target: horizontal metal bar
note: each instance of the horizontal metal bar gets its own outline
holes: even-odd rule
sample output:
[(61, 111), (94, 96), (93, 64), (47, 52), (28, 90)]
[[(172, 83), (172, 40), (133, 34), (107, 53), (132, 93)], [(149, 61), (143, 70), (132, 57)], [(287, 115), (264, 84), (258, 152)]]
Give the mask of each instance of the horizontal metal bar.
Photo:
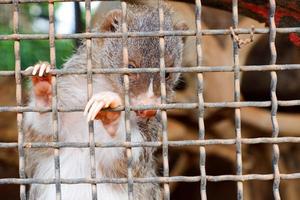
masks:
[[(165, 68), (166, 72), (175, 73), (192, 73), (215, 72), (233, 72), (233, 66), (199, 66), (195, 67), (189, 67), (169, 68)], [(141, 73), (157, 73), (161, 70), (158, 68), (129, 68), (131, 69), (107, 67), (109, 68), (101, 68), (93, 69), (92, 72), (94, 74), (120, 74)], [(277, 65), (253, 65), (241, 66), (241, 71), (275, 71), (292, 70), (296, 70), (300, 69), (300, 64), (279, 64)], [(74, 70), (56, 69), (50, 71), (51, 74), (56, 75), (83, 75), (87, 74), (87, 70)], [(0, 76), (15, 76), (15, 71), (0, 71)], [(22, 76), (32, 76), (30, 71), (21, 71)]]
[[(92, 33), (85, 33), (63, 34), (55, 34), (55, 39), (59, 40), (62, 39), (81, 39), (102, 38), (121, 38), (125, 34), (116, 32), (112, 33), (104, 33), (94, 32)], [(162, 31), (140, 32), (130, 32), (126, 33), (126, 36), (131, 37), (152, 37), (175, 36), (196, 36), (196, 30), (188, 30), (186, 31)], [(49, 34), (22, 34), (6, 34), (0, 35), (0, 40), (49, 40)], [(204, 29), (200, 32), (203, 36), (216, 35), (231, 35), (231, 29)], [(300, 27), (290, 27), (288, 28), (276, 28), (277, 33), (300, 33)], [(237, 34), (251, 34), (251, 28), (239, 28), (233, 30)], [(265, 34), (269, 33), (269, 28), (258, 28), (254, 30), (253, 34)]]
[[(245, 101), (243, 102), (205, 102), (204, 105), (205, 108), (233, 108), (254, 107), (271, 107), (271, 101)], [(170, 104), (149, 105), (129, 106), (129, 109), (133, 111), (146, 110), (161, 110), (184, 109), (194, 109), (198, 108), (198, 103), (168, 103)], [(53, 109), (44, 107), (17, 106), (0, 106), (0, 112), (51, 112)], [(286, 107), (291, 106), (300, 106), (300, 100), (285, 100), (283, 101), (278, 101), (278, 105)], [(58, 108), (58, 112), (81, 112), (85, 109), (82, 107), (74, 107), (70, 108)], [(124, 111), (124, 105), (114, 109), (105, 109), (102, 111), (112, 111), (116, 112), (120, 111)]]
[[(85, 2), (85, 0), (18, 0), (18, 3), (49, 3), (50, 1), (55, 3), (58, 2)], [(14, 3), (14, 0), (1, 0), (0, 3), (1, 4), (10, 4)], [(89, 1), (94, 2), (100, 2), (100, 0), (91, 0)], [(102, 1), (112, 1), (110, 0), (101, 0)]]
[[(236, 144), (236, 139), (207, 139), (205, 140), (191, 140), (171, 141), (167, 141), (166, 144), (171, 147), (193, 146), (216, 145), (232, 145)], [(79, 143), (74, 142), (23, 142), (23, 148), (82, 148), (90, 148), (90, 143), (78, 142)], [(263, 137), (258, 138), (243, 138), (240, 140), (242, 144), (269, 144), (290, 143), (300, 143), (300, 137), (283, 137), (275, 138)], [(156, 142), (118, 142), (102, 143), (96, 142), (94, 147), (101, 148), (109, 148), (122, 147), (126, 148), (135, 147), (160, 147), (162, 144), (162, 142), (158, 141)], [(18, 147), (18, 143), (4, 143), (0, 143), (0, 148), (14, 148)]]
[[(29, 178), (25, 179), (17, 178), (5, 178), (0, 180), (0, 185), (3, 184), (54, 184), (58, 182), (62, 184), (102, 184), (106, 183), (117, 184), (127, 184), (128, 182), (127, 178), (99, 178), (93, 179), (89, 178), (67, 179), (62, 179), (58, 180), (54, 179), (39, 179)], [(271, 174), (248, 174), (246, 175), (220, 175), (216, 176), (206, 175), (207, 181), (215, 182), (228, 181), (241, 181), (262, 180), (260, 181), (273, 180), (275, 175)], [(137, 178), (133, 178), (133, 183), (160, 183), (183, 182), (198, 182), (201, 180), (201, 176), (175, 176), (171, 177), (153, 177)], [(280, 179), (287, 180), (300, 179), (300, 173), (292, 173), (288, 174), (280, 174)]]

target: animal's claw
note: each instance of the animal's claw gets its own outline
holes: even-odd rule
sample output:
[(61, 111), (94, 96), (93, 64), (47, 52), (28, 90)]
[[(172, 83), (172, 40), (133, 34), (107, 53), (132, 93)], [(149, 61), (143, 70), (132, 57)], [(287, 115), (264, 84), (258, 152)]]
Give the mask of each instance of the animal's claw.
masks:
[(117, 94), (113, 92), (100, 92), (102, 93), (95, 94), (88, 102), (85, 108), (84, 112), (84, 116), (87, 116), (87, 121), (92, 121), (96, 119), (96, 118), (102, 120), (104, 124), (105, 123), (109, 123), (111, 118), (112, 122), (116, 120), (110, 116), (110, 112), (105, 112), (100, 114), (100, 111), (105, 108), (115, 108), (121, 105), (121, 100), (118, 94)]
[(51, 68), (50, 64), (47, 62), (39, 62), (41, 63), (37, 63), (36, 65), (28, 67), (25, 71), (33, 70), (32, 71), (32, 75), (34, 76), (39, 75), (37, 76), (41, 77), (50, 72)]

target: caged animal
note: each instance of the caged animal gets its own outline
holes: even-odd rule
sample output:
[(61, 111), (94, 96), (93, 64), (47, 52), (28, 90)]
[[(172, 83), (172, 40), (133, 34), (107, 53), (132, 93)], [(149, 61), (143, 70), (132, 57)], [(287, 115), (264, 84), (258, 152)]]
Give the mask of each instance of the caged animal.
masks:
[[(58, 120), (59, 142), (89, 142), (88, 121), (94, 121), (95, 142), (124, 142), (126, 137), (124, 112), (107, 112), (101, 110), (107, 108), (115, 108), (124, 104), (123, 74), (96, 74), (92, 77), (93, 85), (93, 96), (88, 101), (87, 92), (87, 75), (61, 75), (57, 77), (57, 103), (59, 108), (85, 107), (84, 113), (80, 112), (58, 112)], [(146, 68), (159, 67), (159, 37), (129, 37), (128, 42), (128, 51), (129, 63), (128, 68)], [(159, 73), (129, 74), (130, 98), (130, 105), (160, 104), (160, 82)], [(96, 164), (96, 178), (122, 178), (127, 177), (127, 163), (126, 152), (124, 148), (96, 148), (95, 156)], [(90, 153), (88, 148), (61, 148), (59, 157), (60, 161), (60, 175), (61, 179), (90, 178)], [(92, 68), (123, 68), (122, 53), (122, 38), (92, 39)], [(52, 103), (50, 65), (46, 62), (42, 62), (26, 69), (33, 75), (31, 79), (32, 87), (29, 105), (36, 107), (50, 107)], [(143, 110), (145, 111), (130, 112), (131, 137), (133, 142), (157, 141), (159, 136), (159, 120), (157, 112), (153, 110)], [(43, 179), (55, 178), (54, 157), (54, 149), (26, 149), (26, 172), (28, 177)], [(52, 113), (45, 113), (29, 112), (25, 114), (24, 125), (27, 142), (52, 142)], [(132, 6), (128, 8), (127, 19), (128, 32), (159, 31), (159, 16), (157, 8), (138, 6)], [(150, 147), (134, 147), (132, 151), (132, 169), (134, 177), (155, 177), (155, 164), (153, 156), (154, 148)], [(166, 67), (181, 67), (183, 45), (183, 38), (178, 36), (165, 36), (165, 61)], [(127, 189), (127, 184), (97, 184), (97, 198), (104, 200), (123, 200), (128, 198)], [(92, 199), (91, 185), (87, 184), (61, 184), (61, 195), (63, 200)], [(134, 199), (160, 199), (160, 184), (150, 183), (134, 184), (133, 189)], [(112, 10), (106, 16), (100, 27), (94, 30), (104, 32), (121, 32), (122, 27), (122, 10)], [(32, 184), (29, 190), (29, 200), (54, 200), (56, 194), (54, 185)], [(86, 47), (83, 43), (77, 51), (63, 66), (64, 70), (79, 69), (86, 70)], [(186, 30), (188, 26), (183, 22), (174, 23), (171, 9), (164, 5), (164, 30)], [(166, 86), (168, 98), (171, 99), (174, 86), (178, 78), (179, 74), (166, 73)]]

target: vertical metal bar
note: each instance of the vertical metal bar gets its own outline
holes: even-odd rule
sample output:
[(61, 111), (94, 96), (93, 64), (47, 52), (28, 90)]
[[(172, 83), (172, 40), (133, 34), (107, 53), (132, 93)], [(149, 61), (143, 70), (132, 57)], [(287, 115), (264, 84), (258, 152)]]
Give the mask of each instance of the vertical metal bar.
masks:
[[(15, 39), (14, 43), (15, 65), (15, 70), (16, 92), (16, 98), (17, 106), (22, 106), (22, 80), (21, 71), (20, 50), (20, 41)], [(20, 178), (26, 178), (25, 171), (25, 154), (23, 146), (24, 140), (24, 133), (22, 129), (23, 117), (23, 113), (18, 111), (17, 116), (18, 137), (18, 141), (19, 163), (19, 174)], [(19, 32), (19, 4), (18, 0), (14, 0), (13, 2), (14, 6), (13, 17), (13, 28), (14, 34), (18, 34)], [(20, 199), (22, 200), (26, 200), (26, 185), (21, 183), (20, 188)]]
[[(86, 42), (87, 68), (87, 83), (88, 99), (92, 98), (93, 93), (93, 89), (92, 68), (92, 42), (91, 38), (86, 38)], [(90, 149), (89, 147), (90, 153), (90, 168), (91, 178), (94, 179), (96, 178), (96, 169), (95, 148), (95, 144), (94, 125), (92, 120), (90, 123), (89, 121), (89, 139)], [(90, 0), (85, 0), (85, 7), (86, 15), (85, 13), (86, 29), (86, 33), (91, 33), (91, 4)], [(97, 184), (91, 184), (92, 194), (92, 198), (93, 200), (97, 200)]]
[[(123, 52), (123, 66), (126, 70), (128, 67), (128, 42), (127, 15), (127, 7), (126, 2), (122, 2), (121, 4), (122, 10), (122, 32)], [(130, 116), (130, 109), (129, 88), (129, 78), (128, 74), (124, 74), (124, 86), (125, 94), (124, 98), (125, 114), (125, 122), (126, 138), (126, 142), (131, 142), (131, 137)], [(132, 154), (132, 149), (133, 148), (130, 147), (126, 148), (127, 163), (128, 193), (128, 198), (129, 200), (133, 200), (133, 184), (132, 163), (132, 159), (133, 161)]]
[[(49, 18), (49, 34), (50, 56), (50, 60), (51, 68), (54, 69), (56, 68), (56, 64), (55, 43), (55, 31), (54, 4), (54, 0), (49, 0), (48, 6)], [(57, 84), (56, 75), (52, 76), (52, 116), (53, 134), (53, 138), (54, 142), (59, 142), (58, 121), (57, 99)], [(59, 148), (54, 148), (54, 153), (55, 171), (55, 175), (56, 185), (55, 183), (56, 191), (56, 199), (59, 200), (61, 199), (61, 193), (60, 172), (60, 163), (59, 152)]]
[[(237, 164), (236, 173), (238, 175), (242, 175), (242, 154), (241, 133), (241, 112), (240, 108), (235, 108), (235, 122), (236, 144), (236, 160)], [(234, 101), (236, 102), (240, 102), (240, 71), (239, 56), (239, 52), (238, 43), (237, 41), (233, 39), (233, 51), (234, 73)], [(235, 30), (238, 26), (238, 0), (233, 0), (232, 3), (232, 10), (233, 14), (232, 18), (233, 22), (233, 27)], [(238, 180), (237, 185), (237, 199), (239, 200), (243, 199), (243, 182)]]
[[(197, 75), (198, 87), (198, 104), (199, 114), (198, 118), (199, 136), (199, 140), (203, 140), (205, 139), (205, 135), (204, 114), (204, 104), (203, 89), (204, 91), (203, 73), (198, 73)], [(202, 35), (201, 28), (202, 30), (201, 23), (201, 19), (202, 7), (201, 0), (197, 0), (195, 1), (196, 7), (196, 40), (197, 62), (197, 66), (201, 66), (202, 64), (203, 59), (202, 44), (201, 39)], [(199, 147), (200, 155), (199, 162), (201, 177), (200, 188), (201, 200), (205, 200), (207, 199), (206, 188), (206, 171), (205, 167), (206, 157), (206, 153), (205, 146), (201, 146)]]
[[(169, 169), (168, 150), (168, 146), (167, 141), (168, 143), (167, 122), (167, 111), (165, 110), (161, 110), (162, 130), (162, 141), (163, 167), (163, 176), (165, 177), (169, 177)], [(159, 38), (160, 52), (160, 81), (161, 97), (161, 101), (162, 105), (167, 103), (166, 98), (166, 94), (165, 65), (165, 40), (164, 36), (160, 36)], [(159, 16), (159, 20), (160, 32), (163, 32), (164, 21), (164, 17), (163, 4), (161, 0), (159, 0), (158, 3)], [(164, 182), (164, 187), (164, 196), (163, 194), (165, 200), (169, 200), (170, 198), (170, 190), (169, 183)]]
[[(271, 104), (272, 102), (271, 111), (272, 130), (272, 137), (278, 137), (279, 133), (279, 127), (278, 122), (276, 116), (278, 107), (277, 94), (276, 96), (277, 79), (277, 75), (275, 71), (271, 71), (270, 73), (271, 77), (271, 88), (270, 86), (271, 92)], [(275, 65), (276, 63), (277, 55), (275, 43), (276, 33), (275, 16), (276, 4), (275, 0), (269, 0), (270, 7), (269, 16), (269, 24), (270, 28), (269, 37), (269, 43), (271, 56), (270, 65)], [(275, 200), (279, 200), (281, 199), (279, 190), (280, 180), (280, 175), (278, 163), (279, 161), (280, 153), (278, 144), (274, 143), (272, 146), (273, 152), (273, 157), (272, 161), (274, 177), (273, 188), (273, 192), (274, 198)]]

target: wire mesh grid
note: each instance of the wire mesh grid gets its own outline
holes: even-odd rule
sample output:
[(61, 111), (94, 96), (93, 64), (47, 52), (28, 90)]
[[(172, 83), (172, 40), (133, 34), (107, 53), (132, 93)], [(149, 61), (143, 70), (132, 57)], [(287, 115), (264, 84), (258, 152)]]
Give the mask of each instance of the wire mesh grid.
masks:
[[(91, 0), (85, 0), (86, 15), (85, 13), (86, 27), (85, 33), (65, 34), (55, 34), (54, 19), (54, 2), (67, 2), (72, 0), (2, 0), (0, 4), (14, 4), (13, 19), (13, 34), (5, 35), (0, 35), (0, 40), (14, 40), (15, 71), (0, 71), (0, 76), (11, 76), (15, 74), (17, 106), (0, 106), (0, 112), (17, 112), (18, 143), (0, 143), (0, 148), (18, 148), (19, 154), (19, 178), (0, 178), (0, 184), (20, 184), (20, 196), (22, 200), (27, 199), (26, 192), (27, 185), (34, 184), (55, 184), (56, 192), (56, 199), (61, 199), (61, 184), (75, 184), (84, 183), (92, 185), (92, 198), (97, 200), (97, 191), (96, 184), (106, 183), (123, 184), (128, 184), (128, 199), (133, 199), (133, 183), (163, 183), (163, 199), (170, 199), (170, 193), (169, 182), (200, 182), (201, 199), (207, 199), (207, 182), (234, 181), (237, 185), (237, 199), (243, 199), (243, 182), (251, 180), (273, 180), (273, 195), (276, 200), (280, 199), (280, 181), (286, 179), (300, 179), (300, 173), (281, 174), (278, 165), (279, 155), (279, 143), (300, 143), (300, 137), (279, 137), (279, 128), (276, 116), (278, 106), (291, 106), (300, 105), (300, 100), (281, 101), (277, 100), (276, 92), (277, 78), (276, 71), (281, 70), (300, 69), (300, 64), (276, 64), (276, 50), (275, 43), (276, 33), (287, 33), (300, 32), (300, 27), (284, 28), (276, 28), (274, 16), (276, 7), (276, 0), (269, 0), (269, 28), (252, 29), (254, 34), (269, 34), (269, 43), (271, 55), (270, 65), (256, 65), (240, 66), (239, 61), (239, 49), (237, 41), (233, 40), (233, 66), (217, 66), (211, 67), (202, 65), (203, 56), (201, 42), (201, 38), (207, 35), (231, 35), (230, 29), (201, 29), (201, 15), (202, 9), (201, 0), (195, 0), (196, 30), (180, 31), (163, 31), (164, 16), (162, 6), (158, 5), (160, 30), (156, 32), (128, 32), (126, 20), (127, 12), (126, 2), (122, 2), (122, 33), (91, 33)], [(92, 79), (92, 74), (111, 74), (113, 73), (124, 74), (125, 102), (124, 106), (112, 110), (125, 111), (126, 141), (122, 142), (101, 143), (95, 142), (93, 124), (89, 122), (89, 142), (62, 142), (58, 140), (58, 112), (68, 112), (83, 111), (83, 108), (58, 108), (57, 103), (56, 76), (67, 74), (87, 74), (88, 98), (92, 96), (93, 92)], [(38, 39), (48, 39), (50, 46), (50, 61), (52, 69), (52, 107), (43, 109), (26, 106), (22, 106), (22, 77), (29, 74), (21, 70), (20, 51), (20, 40), (36, 40)], [(129, 102), (129, 73), (151, 73), (156, 72), (160, 73), (161, 105), (154, 105), (132, 106)], [(186, 68), (166, 68), (164, 58), (165, 36), (196, 36), (197, 66)], [(160, 53), (160, 68), (146, 68), (128, 69), (128, 54), (127, 41), (128, 37), (154, 37), (159, 37)], [(130, 111), (144, 110), (151, 109), (161, 110), (162, 136), (162, 141), (152, 142), (131, 142), (130, 123)], [(124, 69), (92, 69), (91, 52), (91, 38), (110, 38), (123, 38), (123, 59)], [(194, 109), (198, 109), (199, 140), (168, 141), (167, 128), (167, 109)], [(166, 98), (165, 73), (197, 73), (198, 89), (198, 103), (167, 103)], [(60, 70), (56, 69), (55, 41), (61, 39), (86, 39), (87, 63), (87, 70)], [(96, 178), (95, 148), (111, 148), (113, 147), (126, 147), (127, 165), (127, 178)], [(232, 139), (205, 139), (204, 114), (205, 108), (235, 108), (235, 131), (236, 137)], [(61, 148), (90, 148), (91, 178), (69, 179), (60, 179), (60, 161), (59, 157)], [(273, 131), (272, 137), (242, 138), (241, 127), (241, 107), (271, 107), (271, 116)], [(19, 4), (24, 3), (36, 3), (39, 2), (47, 2), (49, 13), (49, 34), (19, 34)], [(142, 178), (134, 177), (132, 173), (132, 147), (162, 147), (163, 155), (163, 177), (146, 177)], [(240, 94), (240, 75), (242, 71), (270, 71), (271, 81), (271, 101), (241, 101)], [(169, 168), (168, 147), (199, 146), (200, 163), (200, 176), (169, 176)], [(272, 144), (273, 150), (273, 174), (243, 174), (242, 149), (242, 144), (260, 144)], [(234, 72), (234, 102), (205, 102), (203, 93), (204, 87), (203, 74), (209, 72)], [(236, 145), (236, 174), (212, 176), (206, 174), (206, 145)], [(54, 148), (55, 178), (49, 179), (26, 178), (25, 171), (25, 148)], [(52, 112), (53, 136), (53, 142), (25, 142), (22, 128), (23, 112)], [(232, 0), (232, 13), (233, 31), (237, 34), (251, 34), (251, 28), (238, 28), (238, 0)]]

